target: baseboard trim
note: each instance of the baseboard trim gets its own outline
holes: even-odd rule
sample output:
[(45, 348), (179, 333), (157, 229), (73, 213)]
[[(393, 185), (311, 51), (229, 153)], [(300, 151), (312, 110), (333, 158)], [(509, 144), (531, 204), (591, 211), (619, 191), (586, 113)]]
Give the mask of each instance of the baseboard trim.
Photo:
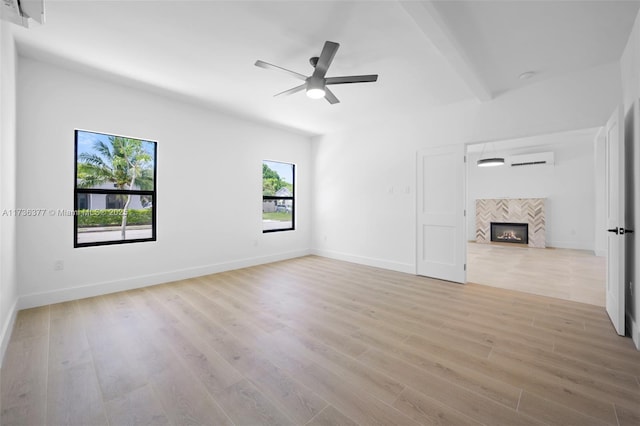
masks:
[(11, 337), (17, 314), (18, 299), (16, 299), (10, 309), (9, 314), (7, 320), (3, 326), (1, 330), (0, 339), (0, 368), (2, 367), (5, 353), (9, 343)]
[(232, 270), (306, 256), (311, 254), (311, 250), (306, 249), (264, 256), (237, 260), (162, 273), (141, 276), (120, 280), (91, 284), (83, 286), (66, 288), (53, 291), (35, 293), (19, 296), (16, 309), (20, 310), (68, 301), (75, 300), (144, 287)]
[(594, 252), (594, 248), (593, 244), (588, 244), (578, 242), (560, 241), (551, 241), (547, 240), (546, 243), (546, 248), (558, 248), (565, 249), (584, 250)]
[(312, 254), (333, 259), (340, 260), (363, 265), (381, 268), (398, 272), (401, 272), (416, 275), (416, 270), (415, 265), (385, 260), (360, 256), (329, 250), (316, 249), (312, 250)]

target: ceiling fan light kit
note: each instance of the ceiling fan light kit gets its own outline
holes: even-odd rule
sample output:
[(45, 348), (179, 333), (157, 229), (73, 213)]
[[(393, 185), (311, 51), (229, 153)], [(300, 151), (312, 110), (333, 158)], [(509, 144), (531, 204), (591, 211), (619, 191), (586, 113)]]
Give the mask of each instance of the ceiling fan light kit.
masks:
[(260, 60), (256, 61), (255, 65), (262, 68), (276, 70), (286, 73), (293, 77), (304, 81), (303, 84), (279, 93), (273, 96), (290, 95), (305, 90), (308, 97), (314, 99), (319, 99), (324, 97), (331, 105), (340, 102), (334, 94), (329, 90), (328, 85), (373, 82), (377, 81), (378, 75), (365, 75), (333, 77), (326, 77), (327, 72), (339, 47), (338, 43), (326, 41), (321, 54), (319, 57), (311, 57), (309, 61), (314, 68), (314, 72), (310, 77)]
[(320, 99), (324, 97), (325, 97), (326, 93), (322, 88), (314, 88), (310, 89), (307, 89), (306, 93), (309, 98), (314, 99)]
[(306, 93), (309, 98), (315, 99), (319, 99), (325, 97), (326, 93), (324, 87), (325, 87), (325, 83), (324, 79), (320, 79), (312, 77), (308, 77), (306, 85)]

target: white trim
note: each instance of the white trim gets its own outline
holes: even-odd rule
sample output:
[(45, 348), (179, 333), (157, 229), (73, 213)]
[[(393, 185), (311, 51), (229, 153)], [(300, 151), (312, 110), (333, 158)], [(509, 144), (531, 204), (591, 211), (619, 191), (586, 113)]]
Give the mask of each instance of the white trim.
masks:
[(565, 249), (584, 250), (594, 252), (594, 245), (593, 241), (589, 242), (571, 241), (554, 241), (546, 240), (546, 248), (560, 248)]
[(360, 256), (329, 250), (316, 249), (312, 250), (312, 254), (338, 260), (380, 268), (415, 275), (416, 273), (416, 268), (414, 264), (410, 264), (391, 261)]
[(137, 277), (80, 286), (45, 292), (33, 293), (20, 296), (17, 305), (19, 310), (90, 297), (155, 285), (163, 283), (207, 275), (237, 269), (289, 259), (305, 256), (311, 254), (310, 250), (300, 250), (287, 252), (266, 256), (243, 259), (227, 262), (184, 269), (163, 273), (146, 275)]
[(9, 311), (9, 315), (7, 320), (0, 331), (1, 331), (0, 338), (0, 369), (2, 366), (4, 357), (12, 332), (14, 326), (17, 313), (17, 308), (18, 300), (16, 299), (13, 304)]
[(630, 315), (626, 315), (628, 316), (626, 318), (630, 326), (630, 329), (631, 337), (635, 345), (636, 349), (640, 351), (640, 329), (638, 325)]

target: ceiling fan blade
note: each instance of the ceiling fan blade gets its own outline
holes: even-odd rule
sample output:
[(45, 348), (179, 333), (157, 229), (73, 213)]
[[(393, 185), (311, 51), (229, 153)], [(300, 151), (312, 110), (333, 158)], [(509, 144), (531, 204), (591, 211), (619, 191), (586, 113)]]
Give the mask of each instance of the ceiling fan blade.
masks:
[(334, 93), (327, 88), (325, 86), (325, 99), (331, 104), (335, 104), (340, 102), (336, 96), (335, 97)]
[(356, 83), (373, 82), (377, 81), (378, 75), (360, 75), (356, 76), (352, 76), (332, 77), (326, 78), (326, 83), (324, 83), (328, 85), (333, 84), (343, 84)]
[(255, 66), (260, 67), (265, 69), (269, 69), (282, 71), (298, 79), (302, 80), (306, 80), (308, 78), (307, 77), (301, 74), (281, 67), (259, 60), (255, 61)]
[(289, 95), (296, 93), (305, 89), (306, 85), (307, 84), (303, 84), (299, 86), (297, 86), (295, 87), (279, 93), (273, 96), (275, 97)]
[(326, 41), (320, 56), (318, 60), (314, 70), (313, 77), (318, 78), (324, 78), (326, 74), (328, 69), (331, 64), (340, 45), (337, 43), (329, 41)]

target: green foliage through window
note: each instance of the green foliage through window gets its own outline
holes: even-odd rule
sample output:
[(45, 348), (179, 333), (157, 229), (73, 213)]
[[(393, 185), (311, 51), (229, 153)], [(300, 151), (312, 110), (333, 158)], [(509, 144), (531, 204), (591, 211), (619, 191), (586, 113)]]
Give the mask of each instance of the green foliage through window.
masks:
[[(117, 227), (121, 225), (123, 209), (105, 209), (103, 210), (79, 210), (77, 213), (78, 228), (103, 227)], [(151, 225), (152, 221), (152, 213), (151, 209), (130, 209), (127, 213), (127, 226), (144, 225)]]
[(75, 246), (109, 244), (127, 242), (155, 240), (155, 199), (156, 149), (157, 143), (133, 138), (76, 130), (75, 134), (76, 146), (75, 231)]
[(295, 229), (295, 189), (294, 185), (295, 165), (287, 163), (265, 160), (262, 165), (262, 178), (263, 200), (262, 214), (263, 224), (263, 232), (271, 232), (289, 230)]
[(263, 164), (263, 195), (270, 196), (275, 196), (279, 190), (286, 187), (291, 195), (293, 192), (293, 186), (292, 182), (287, 182), (281, 178), (279, 174), (275, 171), (270, 168), (264, 161)]

